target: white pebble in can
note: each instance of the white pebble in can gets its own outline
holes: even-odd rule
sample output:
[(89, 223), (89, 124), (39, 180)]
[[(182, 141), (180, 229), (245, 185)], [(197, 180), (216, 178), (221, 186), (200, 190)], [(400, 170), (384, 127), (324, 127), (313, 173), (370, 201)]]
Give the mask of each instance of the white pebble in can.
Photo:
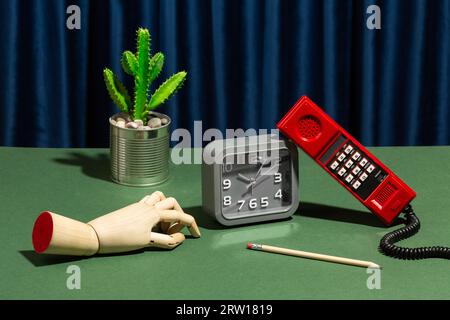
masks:
[(129, 122), (126, 124), (126, 128), (138, 129), (136, 128), (138, 128), (138, 124), (137, 124), (134, 122)]
[(149, 126), (153, 128), (156, 128), (161, 126), (161, 119), (157, 117), (153, 118), (151, 118), (148, 123)]

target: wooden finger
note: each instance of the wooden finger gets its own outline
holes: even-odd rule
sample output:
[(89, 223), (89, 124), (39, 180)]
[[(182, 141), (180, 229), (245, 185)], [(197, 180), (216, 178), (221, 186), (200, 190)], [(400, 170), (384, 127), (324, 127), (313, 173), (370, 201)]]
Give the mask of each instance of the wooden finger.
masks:
[[(174, 209), (184, 213), (181, 207), (178, 203), (175, 198), (171, 197), (169, 197), (155, 204), (155, 208), (162, 210), (169, 210)], [(168, 232), (168, 231), (171, 227), (171, 222), (161, 221), (161, 228), (164, 234), (165, 233), (169, 233), (167, 234), (178, 232), (183, 228), (177, 228), (177, 231), (173, 232)]]
[(155, 232), (151, 232), (150, 237), (150, 241), (149, 246), (167, 249), (172, 249), (179, 245), (180, 244), (185, 240), (185, 236), (181, 233), (177, 233), (169, 235)]
[(166, 199), (165, 195), (160, 191), (157, 191), (149, 195), (146, 196), (138, 202), (143, 203), (144, 203), (149, 205), (152, 206)]
[(188, 227), (190, 233), (195, 237), (200, 237), (201, 235), (200, 231), (197, 225), (195, 220), (192, 216), (180, 211), (176, 210), (161, 210), (160, 212), (160, 216), (161, 222), (178, 222), (182, 224), (183, 225)]
[(181, 212), (185, 212), (183, 210), (175, 198), (171, 197), (168, 197), (161, 201), (156, 205), (154, 206), (158, 209), (165, 210), (171, 210), (173, 209)]
[[(168, 233), (168, 229), (170, 228), (171, 223), (169, 222), (165, 222), (161, 221), (160, 225), (163, 233)], [(161, 209), (162, 207), (164, 208), (168, 206), (168, 200), (169, 199), (165, 198), (163, 200), (159, 202), (154, 206), (158, 209)], [(169, 200), (169, 204), (171, 201), (172, 200)], [(161, 203), (162, 202), (162, 205)]]

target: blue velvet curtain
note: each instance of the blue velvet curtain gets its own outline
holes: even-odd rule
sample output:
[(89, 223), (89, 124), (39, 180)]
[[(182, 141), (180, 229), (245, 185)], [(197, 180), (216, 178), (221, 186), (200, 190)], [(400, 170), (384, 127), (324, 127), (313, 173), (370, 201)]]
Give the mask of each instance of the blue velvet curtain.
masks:
[[(448, 144), (450, 140), (449, 114), (450, 66), (450, 1), (372, 0), (355, 1), (221, 0), (102, 1), (48, 0), (0, 1), (0, 89), (0, 145), (64, 147), (107, 146), (109, 137), (107, 118), (117, 110), (107, 95), (102, 78), (102, 67), (111, 67), (131, 87), (130, 77), (120, 71), (120, 54), (126, 49), (134, 49), (135, 31), (141, 25), (151, 30), (153, 52), (163, 51), (167, 57), (162, 79), (183, 68), (189, 72), (186, 86), (160, 110), (170, 115), (174, 121), (174, 126), (192, 129), (194, 120), (203, 120), (203, 128), (271, 128), (302, 94), (307, 94), (366, 145), (415, 145)], [(69, 30), (66, 26), (66, 8), (73, 3), (81, 8), (81, 30)], [(373, 3), (381, 8), (381, 30), (368, 30), (366, 8)]]

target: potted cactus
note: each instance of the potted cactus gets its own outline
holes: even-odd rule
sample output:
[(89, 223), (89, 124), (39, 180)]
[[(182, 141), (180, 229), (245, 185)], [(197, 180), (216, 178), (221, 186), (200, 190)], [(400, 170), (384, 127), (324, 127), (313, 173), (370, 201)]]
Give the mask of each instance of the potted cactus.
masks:
[(122, 184), (136, 186), (147, 186), (163, 182), (168, 178), (169, 168), (169, 131), (171, 120), (168, 116), (154, 111), (158, 107), (168, 100), (184, 83), (187, 73), (184, 71), (176, 73), (164, 82), (149, 96), (149, 88), (161, 72), (164, 62), (164, 56), (160, 51), (151, 57), (150, 50), (150, 32), (144, 28), (139, 28), (137, 32), (137, 52), (126, 51), (122, 53), (121, 63), (123, 70), (128, 74), (134, 77), (134, 95), (132, 100), (125, 87), (111, 70), (106, 67), (103, 71), (104, 79), (108, 93), (120, 111), (109, 119), (110, 125), (110, 138), (111, 172), (113, 181)]

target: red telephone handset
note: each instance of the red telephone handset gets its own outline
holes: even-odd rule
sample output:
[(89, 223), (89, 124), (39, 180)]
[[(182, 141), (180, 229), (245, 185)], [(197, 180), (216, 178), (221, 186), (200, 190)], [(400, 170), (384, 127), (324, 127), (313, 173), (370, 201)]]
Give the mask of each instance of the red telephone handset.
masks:
[(413, 260), (418, 259), (437, 258), (450, 259), (450, 247), (439, 246), (412, 248), (398, 246), (394, 244), (415, 234), (420, 230), (420, 222), (409, 202), (416, 197), (416, 193), (353, 137), (307, 97), (303, 96), (297, 102), (279, 122), (277, 126), (280, 131), (292, 140), (300, 147), (334, 178), (385, 223), (389, 225), (403, 211), (405, 227), (386, 233), (381, 240), (379, 247), (384, 254), (395, 258)]
[(340, 126), (311, 100), (304, 95), (297, 102), (279, 122), (277, 126), (280, 131), (292, 140), (300, 147), (334, 178), (357, 198), (361, 202), (381, 219), (385, 224), (389, 225), (411, 201), (417, 194), (344, 129)]

